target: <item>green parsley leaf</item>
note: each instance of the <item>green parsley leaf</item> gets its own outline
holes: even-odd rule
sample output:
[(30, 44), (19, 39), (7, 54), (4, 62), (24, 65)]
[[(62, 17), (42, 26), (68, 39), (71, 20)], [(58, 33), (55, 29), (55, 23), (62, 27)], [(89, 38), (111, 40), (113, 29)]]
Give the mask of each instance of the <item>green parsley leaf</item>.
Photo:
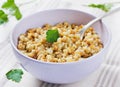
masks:
[(7, 9), (11, 12), (13, 16), (15, 16), (17, 20), (20, 20), (22, 17), (22, 15), (19, 9), (15, 3), (14, 0), (7, 0), (7, 2), (5, 2), (2, 6), (2, 8)]
[(0, 25), (8, 21), (8, 15), (4, 13), (6, 12), (2, 11), (4, 10), (0, 10)]
[(111, 4), (92, 4), (88, 5), (89, 7), (96, 8), (100, 9), (106, 12), (107, 12), (111, 9), (113, 5)]
[(17, 7), (13, 15), (15, 16), (17, 20), (20, 20), (22, 18), (22, 14), (20, 12), (19, 8)]
[(59, 37), (59, 33), (58, 30), (48, 30), (46, 33), (47, 36), (46, 37), (47, 42), (51, 43), (56, 42)]
[(6, 74), (7, 79), (10, 80), (17, 82), (17, 83), (21, 81), (23, 73), (24, 72), (20, 69), (13, 69), (8, 72)]

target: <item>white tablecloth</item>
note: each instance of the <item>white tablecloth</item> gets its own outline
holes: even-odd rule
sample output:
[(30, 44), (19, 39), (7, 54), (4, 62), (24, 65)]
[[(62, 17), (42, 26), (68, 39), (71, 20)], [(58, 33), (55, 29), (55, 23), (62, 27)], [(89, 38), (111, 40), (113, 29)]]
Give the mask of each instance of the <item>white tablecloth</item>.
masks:
[[(33, 76), (31, 76), (28, 72), (24, 71), (23, 79), (22, 79), (20, 83), (16, 83), (11, 81), (8, 81), (5, 76), (5, 73), (9, 71), (10, 69), (15, 68), (21, 68), (13, 53), (9, 40), (9, 34), (17, 22), (15, 18), (14, 17), (10, 17), (10, 19), (8, 23), (2, 26), (0, 26), (0, 87), (120, 87), (120, 11), (110, 16), (103, 19), (103, 21), (106, 25), (112, 32), (112, 40), (111, 45), (103, 63), (99, 69), (98, 69), (93, 73), (89, 76), (78, 82), (70, 84), (63, 85), (57, 84), (52, 84), (44, 82), (38, 80)], [(16, 2), (20, 7), (20, 9), (24, 17), (28, 15), (32, 14), (41, 10), (59, 8), (61, 8), (76, 9), (84, 11), (92, 14), (96, 16), (98, 16), (105, 13), (100, 10), (97, 9), (87, 8), (80, 5), (84, 4), (95, 3), (114, 2), (120, 2), (120, 0), (28, 0), (15, 0)], [(6, 0), (0, 0), (0, 6), (2, 2)]]

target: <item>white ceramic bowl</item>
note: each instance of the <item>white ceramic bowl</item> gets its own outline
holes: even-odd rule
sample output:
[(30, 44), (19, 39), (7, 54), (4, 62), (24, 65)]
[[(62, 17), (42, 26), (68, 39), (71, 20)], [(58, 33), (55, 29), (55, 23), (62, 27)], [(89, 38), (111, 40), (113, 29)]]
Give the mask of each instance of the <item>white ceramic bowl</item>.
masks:
[(66, 63), (48, 63), (39, 61), (28, 57), (23, 54), (17, 49), (17, 45), (18, 37), (21, 33), (25, 33), (26, 30), (30, 28), (37, 27), (39, 27), (47, 23), (51, 24), (53, 25), (57, 23), (66, 21), (70, 23), (82, 24), (86, 24), (87, 23), (91, 20), (95, 18), (95, 17), (87, 13), (85, 13), (81, 11), (64, 9), (58, 9), (54, 10), (51, 10), (41, 11), (32, 15), (29, 16), (23, 19), (16, 25), (11, 34), (11, 43), (15, 54), (17, 59), (19, 60), (23, 68), (37, 78), (44, 81), (52, 83), (61, 83), (59, 84), (68, 83), (72, 83), (80, 80), (87, 76), (97, 69), (101, 64), (104, 58), (104, 53), (105, 55), (107, 51), (111, 40), (111, 34), (109, 30), (109, 28), (108, 30), (102, 22), (100, 22), (100, 21), (93, 25), (93, 26), (98, 34), (99, 34), (104, 46), (104, 48), (98, 53), (84, 60), (76, 61), (78, 62)]

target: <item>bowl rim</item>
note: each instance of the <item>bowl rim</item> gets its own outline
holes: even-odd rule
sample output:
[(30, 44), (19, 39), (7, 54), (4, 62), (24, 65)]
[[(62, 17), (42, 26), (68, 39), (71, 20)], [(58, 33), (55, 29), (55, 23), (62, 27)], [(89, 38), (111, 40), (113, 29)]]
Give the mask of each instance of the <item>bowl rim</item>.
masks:
[(88, 58), (81, 60), (81, 59), (77, 61), (71, 62), (58, 63), (50, 62), (46, 62), (39, 60), (37, 60), (27, 56), (18, 50), (14, 43), (13, 38), (14, 30), (15, 30), (17, 25), (19, 25), (19, 23), (20, 23), (24, 20), (30, 17), (43, 12), (47, 12), (50, 11), (48, 12), (57, 11), (70, 11), (79, 12), (90, 16), (94, 18), (97, 18), (95, 16), (87, 12), (79, 10), (73, 9), (49, 9), (45, 10), (39, 11), (30, 15), (26, 17), (25, 17), (16, 24), (10, 34), (10, 42), (14, 50), (20, 55), (26, 58), (30, 61), (32, 61), (38, 63), (44, 64), (57, 65), (64, 65), (68, 64), (66, 65), (70, 64), (74, 64), (82, 62), (85, 62), (92, 59), (93, 58), (94, 58), (98, 55), (103, 53), (108, 47), (111, 41), (112, 34), (111, 33), (110, 29), (107, 28), (104, 23), (100, 20), (100, 24), (101, 22), (102, 26), (103, 24), (108, 33), (108, 37), (106, 45), (103, 47), (105, 48), (103, 48), (97, 53), (93, 55)]

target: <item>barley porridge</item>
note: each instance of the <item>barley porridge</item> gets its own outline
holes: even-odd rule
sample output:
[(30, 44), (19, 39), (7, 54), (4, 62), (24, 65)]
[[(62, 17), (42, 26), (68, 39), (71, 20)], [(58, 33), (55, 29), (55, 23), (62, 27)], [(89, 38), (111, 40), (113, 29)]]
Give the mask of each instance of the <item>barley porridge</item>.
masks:
[[(103, 47), (103, 45), (100, 39), (100, 38), (93, 28), (91, 27), (87, 30), (84, 36), (83, 40), (80, 40), (80, 37), (79, 32), (83, 26), (83, 25), (70, 24), (67, 22), (62, 22), (64, 23), (59, 23), (55, 25), (54, 26), (49, 24), (45, 24), (43, 27), (35, 28), (28, 29), (24, 34), (22, 34), (19, 36), (17, 48), (24, 54), (30, 57), (41, 61), (48, 62), (54, 62), (58, 63), (67, 62), (72, 62), (80, 60), (82, 58), (87, 58), (99, 52)], [(47, 42), (46, 37), (46, 32), (49, 30), (55, 30), (57, 29), (59, 33), (59, 38), (57, 38), (57, 41), (52, 43)]]

